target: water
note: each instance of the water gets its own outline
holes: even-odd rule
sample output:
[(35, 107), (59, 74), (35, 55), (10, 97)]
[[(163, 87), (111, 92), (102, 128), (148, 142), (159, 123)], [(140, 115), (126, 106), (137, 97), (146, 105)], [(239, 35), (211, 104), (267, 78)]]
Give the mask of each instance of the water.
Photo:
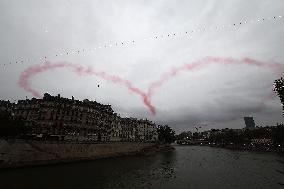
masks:
[(276, 154), (270, 154), (250, 152), (241, 152), (215, 148), (195, 146), (176, 146), (176, 150), (171, 152), (163, 152), (149, 156), (136, 156), (105, 159), (79, 163), (30, 168), (0, 171), (0, 188), (30, 188), (28, 189), (37, 188), (66, 188), (70, 189), (75, 188), (116, 188), (159, 188), (164, 189), (168, 188), (201, 189), (205, 188), (220, 189), (240, 189), (284, 189), (284, 157)]

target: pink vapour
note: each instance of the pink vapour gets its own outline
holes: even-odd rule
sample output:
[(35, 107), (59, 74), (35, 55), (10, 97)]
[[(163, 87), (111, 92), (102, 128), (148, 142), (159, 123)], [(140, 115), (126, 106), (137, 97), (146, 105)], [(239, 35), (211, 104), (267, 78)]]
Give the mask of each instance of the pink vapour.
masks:
[(29, 81), (31, 77), (44, 72), (56, 69), (70, 69), (78, 75), (80, 76), (89, 75), (93, 75), (114, 83), (125, 87), (130, 91), (136, 94), (141, 96), (145, 105), (148, 107), (152, 114), (155, 114), (155, 108), (151, 103), (149, 100), (147, 95), (141, 90), (133, 85), (130, 81), (123, 79), (118, 76), (107, 74), (106, 72), (102, 71), (98, 71), (90, 67), (86, 68), (82, 66), (69, 63), (65, 62), (56, 63), (52, 64), (48, 62), (45, 62), (44, 65), (40, 65), (34, 66), (28, 68), (24, 71), (21, 74), (18, 82), (19, 86), (36, 97), (40, 98), (43, 96), (37, 90), (33, 89)]
[(248, 58), (244, 58), (240, 60), (236, 59), (229, 58), (213, 57), (206, 57), (206, 58), (193, 62), (189, 64), (185, 64), (178, 67), (173, 68), (169, 71), (162, 74), (159, 79), (151, 83), (150, 84), (147, 93), (147, 95), (150, 102), (152, 97), (155, 94), (156, 90), (162, 86), (165, 82), (183, 72), (188, 71), (197, 71), (206, 66), (213, 65), (213, 64), (226, 65), (246, 65), (260, 67), (266, 67), (272, 70), (281, 74), (284, 73), (284, 65), (279, 63), (269, 62), (262, 62)]
[(244, 58), (240, 60), (230, 58), (212, 57), (208, 57), (189, 64), (185, 64), (179, 67), (173, 68), (169, 71), (161, 75), (159, 79), (151, 83), (148, 88), (147, 92), (143, 92), (140, 88), (134, 86), (129, 80), (123, 79), (118, 76), (108, 74), (103, 71), (98, 71), (94, 69), (89, 67), (87, 68), (80, 65), (77, 65), (65, 62), (55, 63), (45, 62), (45, 65), (39, 65), (30, 67), (21, 73), (20, 77), (18, 82), (19, 86), (36, 97), (41, 97), (40, 93), (37, 90), (33, 89), (29, 81), (31, 77), (44, 72), (56, 69), (70, 69), (74, 72), (79, 76), (90, 75), (96, 76), (116, 84), (126, 87), (129, 91), (134, 93), (138, 95), (142, 98), (144, 103), (153, 115), (155, 115), (156, 111), (155, 105), (152, 105), (152, 98), (158, 88), (160, 88), (165, 82), (183, 72), (188, 71), (197, 71), (207, 66), (216, 64), (219, 65), (246, 65), (267, 68), (272, 69), (272, 70), (281, 74), (283, 73), (284, 67), (282, 64), (272, 62), (262, 62), (248, 58)]

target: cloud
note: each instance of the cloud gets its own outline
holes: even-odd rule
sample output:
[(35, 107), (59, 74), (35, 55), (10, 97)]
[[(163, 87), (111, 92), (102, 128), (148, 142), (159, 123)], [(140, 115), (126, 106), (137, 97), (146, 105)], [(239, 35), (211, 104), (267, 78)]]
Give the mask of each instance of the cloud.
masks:
[[(42, 1), (30, 0), (25, 2), (13, 0), (1, 0), (0, 5), (1, 16), (0, 21), (1, 28), (0, 41), (0, 61), (2, 65), (11, 61), (12, 65), (0, 66), (0, 98), (5, 99), (22, 99), (30, 95), (16, 85), (22, 71), (31, 66), (42, 64), (41, 58), (46, 56), (49, 61), (54, 62), (66, 61), (85, 66), (91, 66), (131, 81), (137, 87), (146, 90), (150, 81), (158, 79), (159, 75), (170, 69), (210, 56), (227, 57), (238, 59), (249, 57), (260, 61), (284, 63), (284, 57), (282, 52), (284, 41), (284, 29), (283, 20), (248, 24), (222, 30), (209, 30), (198, 32), (188, 35), (180, 35), (180, 32), (190, 31), (202, 27), (210, 27), (218, 25), (226, 25), (252, 19), (283, 14), (284, 4), (283, 0), (268, 1), (250, 0), (252, 1), (238, 0), (228, 1), (224, 0), (178, 1), (87, 1), (79, 3), (75, 1)], [(95, 77), (78, 78), (71, 73), (65, 72), (50, 72), (36, 77), (32, 84), (42, 92), (60, 93), (64, 96), (74, 96), (80, 99), (88, 98), (105, 103), (111, 103), (116, 110), (123, 115), (142, 117), (147, 117), (158, 122), (172, 125), (175, 129), (180, 130), (188, 128), (195, 124), (205, 123), (211, 127), (230, 127), (239, 128), (243, 127), (242, 115), (253, 114), (259, 123), (277, 122), (283, 120), (281, 116), (281, 106), (277, 98), (262, 101), (271, 94), (271, 85), (280, 75), (264, 69), (253, 68), (249, 66), (234, 66), (225, 68), (220, 66), (211, 66), (198, 72), (182, 74), (163, 85), (153, 98), (153, 102), (157, 107), (157, 115), (153, 116), (145, 110), (143, 104), (139, 98), (130, 94), (126, 90)], [(128, 45), (104, 49), (98, 49), (94, 52), (66, 55), (66, 52), (75, 52), (83, 49), (88, 50), (117, 41), (124, 42)], [(142, 40), (157, 35), (174, 34), (178, 34), (168, 38), (164, 37), (156, 40)], [(26, 60), (21, 64), (13, 64), (20, 59)], [(130, 45), (131, 39), (135, 39), (135, 45)], [(96, 89), (97, 84), (101, 84), (100, 90)], [(60, 52), (65, 55), (56, 57)]]

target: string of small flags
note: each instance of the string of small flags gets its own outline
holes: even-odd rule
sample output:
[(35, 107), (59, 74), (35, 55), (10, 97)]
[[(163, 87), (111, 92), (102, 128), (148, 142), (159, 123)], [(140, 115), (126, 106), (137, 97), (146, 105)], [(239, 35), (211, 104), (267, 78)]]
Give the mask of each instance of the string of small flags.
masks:
[(194, 33), (199, 32), (209, 31), (216, 30), (222, 30), (231, 28), (235, 28), (248, 24), (259, 23), (267, 21), (274, 21), (278, 20), (282, 18), (282, 16), (272, 16), (274, 17), (270, 17), (255, 19), (247, 20), (238, 22), (231, 24), (215, 26), (207, 27), (201, 27), (196, 29), (180, 32), (164, 34), (157, 35), (138, 40), (132, 40), (116, 42), (111, 43), (98, 46), (95, 47), (91, 49), (79, 49), (71, 51), (64, 50), (66, 51), (59, 53), (58, 53), (52, 56), (47, 57), (47, 56), (37, 59), (28, 58), (15, 61), (8, 61), (10, 62), (0, 64), (1, 65), (5, 67), (12, 64), (22, 64), (28, 62), (32, 62), (39, 61), (44, 62), (49, 58), (53, 58), (72, 55), (79, 55), (85, 53), (93, 53), (101, 49), (113, 48), (117, 47), (121, 47), (129, 45), (133, 45), (140, 42), (140, 41), (157, 40), (163, 38), (169, 38), (179, 36), (189, 36)]

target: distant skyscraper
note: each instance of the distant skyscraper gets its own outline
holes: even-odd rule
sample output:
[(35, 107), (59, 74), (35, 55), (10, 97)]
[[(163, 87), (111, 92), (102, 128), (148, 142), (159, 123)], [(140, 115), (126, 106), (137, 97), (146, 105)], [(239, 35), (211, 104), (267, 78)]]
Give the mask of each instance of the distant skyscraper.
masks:
[(255, 128), (255, 123), (253, 117), (244, 117), (244, 119), (246, 126), (245, 128), (250, 129), (251, 128)]

